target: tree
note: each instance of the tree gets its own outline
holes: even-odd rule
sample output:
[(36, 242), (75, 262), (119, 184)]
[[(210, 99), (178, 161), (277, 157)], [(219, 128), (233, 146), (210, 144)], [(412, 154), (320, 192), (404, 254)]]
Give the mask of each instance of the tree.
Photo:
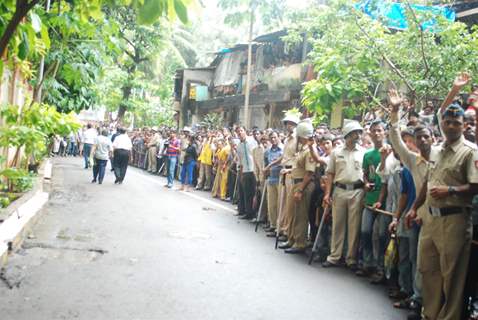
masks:
[[(87, 21), (90, 19), (99, 20), (103, 18), (101, 7), (104, 5), (114, 8), (120, 8), (123, 6), (128, 6), (134, 10), (138, 18), (137, 22), (144, 24), (150, 24), (155, 22), (160, 16), (166, 16), (173, 21), (177, 16), (183, 23), (187, 23), (188, 19), (187, 6), (193, 6), (196, 0), (67, 0), (51, 0), (52, 5), (57, 4), (59, 12), (61, 7), (70, 6), (82, 21)], [(6, 57), (13, 58), (12, 55), (7, 55), (7, 47), (11, 46), (9, 51), (14, 53), (14, 57), (19, 51), (21, 60), (24, 60), (22, 53), (26, 51), (27, 46), (33, 44), (27, 41), (32, 39), (22, 35), (22, 41), (10, 41), (16, 36), (20, 23), (26, 18), (28, 13), (38, 5), (44, 4), (46, 0), (4, 0), (0, 6), (0, 57)], [(38, 19), (32, 18), (29, 22), (33, 25), (38, 24)]]
[[(390, 30), (380, 21), (372, 19), (354, 7), (348, 0), (333, 0), (326, 6), (316, 6), (303, 13), (300, 21), (294, 27), (295, 32), (290, 32), (288, 40), (293, 42), (301, 38), (302, 33), (306, 32), (313, 46), (308, 59), (313, 64), (318, 75), (316, 80), (308, 81), (303, 90), (303, 103), (309, 108), (321, 114), (329, 114), (336, 103), (345, 101), (351, 114), (364, 107), (375, 106), (383, 106), (379, 98), (380, 86), (394, 86), (407, 92), (410, 98), (422, 104), (427, 98), (442, 97), (446, 94), (450, 82), (458, 72), (465, 70), (476, 71), (477, 67), (470, 58), (478, 53), (476, 44), (478, 40), (478, 32), (469, 30), (464, 24), (457, 22), (453, 23), (428, 13), (421, 13), (414, 11), (407, 0), (405, 4), (409, 28), (399, 31)], [(432, 18), (436, 19), (438, 25), (432, 30), (424, 30), (421, 25)]]

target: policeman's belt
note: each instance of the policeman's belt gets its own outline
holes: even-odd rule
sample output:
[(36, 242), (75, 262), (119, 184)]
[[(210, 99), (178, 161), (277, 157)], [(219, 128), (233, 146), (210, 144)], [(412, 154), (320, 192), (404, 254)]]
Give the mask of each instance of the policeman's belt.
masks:
[(299, 178), (297, 179), (293, 179), (293, 183), (296, 184), (301, 183), (303, 180), (303, 178)]
[(462, 207), (447, 207), (443, 208), (429, 207), (429, 212), (432, 216), (437, 217), (442, 217), (451, 215), (464, 213), (469, 212), (468, 208)]
[(360, 182), (358, 182), (350, 184), (344, 184), (337, 182), (336, 181), (335, 186), (348, 191), (354, 190), (358, 189), (363, 188), (364, 184), (361, 180)]
[(292, 169), (292, 165), (287, 165), (283, 168), (288, 169)]

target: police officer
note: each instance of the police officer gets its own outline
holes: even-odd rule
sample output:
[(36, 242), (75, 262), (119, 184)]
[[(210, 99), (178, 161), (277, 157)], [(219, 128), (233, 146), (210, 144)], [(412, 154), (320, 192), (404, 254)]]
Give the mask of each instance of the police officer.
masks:
[(314, 129), (310, 119), (306, 119), (297, 124), (296, 133), (299, 145), (298, 151), (295, 155), (290, 172), (292, 183), (292, 192), (287, 193), (287, 211), (292, 213), (290, 223), (288, 230), (288, 241), (278, 247), (285, 249), (285, 252), (293, 254), (305, 252), (308, 226), (308, 213), (311, 195), (314, 188), (313, 178), (316, 166), (314, 159), (311, 154), (311, 148), (309, 147), (313, 142)]
[(287, 201), (288, 197), (285, 195), (292, 193), (292, 182), (290, 174), (290, 170), (292, 167), (293, 160), (295, 155), (298, 150), (298, 143), (295, 132), (295, 129), (300, 120), (298, 116), (289, 112), (282, 121), (285, 126), (288, 134), (284, 142), (283, 155), (279, 158), (268, 165), (265, 169), (266, 170), (279, 163), (283, 168), (281, 172), (279, 191), (279, 211), (277, 228), (281, 236), (280, 240), (287, 240), (286, 233), (289, 228), (291, 217), (293, 213), (287, 210), (288, 206)]
[[(363, 186), (364, 188), (362, 163), (365, 150), (358, 145), (363, 129), (357, 121), (349, 121), (343, 128), (345, 143), (342, 147), (338, 147), (332, 152), (327, 170), (328, 179), (323, 202), (325, 206), (332, 205), (332, 229), (331, 252), (326, 261), (322, 262), (322, 267), (332, 267), (338, 265), (341, 259), (345, 241), (347, 234), (347, 244), (346, 265), (354, 271), (357, 269), (357, 255), (359, 240), (361, 220), (362, 201), (364, 194)], [(332, 193), (332, 186), (334, 186), (333, 197), (331, 197)]]
[(424, 205), (429, 213), (429, 217), (424, 219), (419, 239), (418, 269), (422, 273), (423, 315), (424, 319), (460, 319), (461, 313), (463, 292), (468, 264), (472, 234), (472, 223), (470, 210), (466, 206), (471, 204), (472, 196), (478, 192), (478, 153), (476, 145), (464, 139), (463, 135), (464, 123), (464, 111), (459, 105), (453, 104), (447, 107), (443, 115), (441, 125), (445, 138), (443, 145), (436, 147), (438, 151), (432, 153), (430, 159), (428, 173), (417, 199), (406, 217), (407, 226), (417, 217), (417, 209)]

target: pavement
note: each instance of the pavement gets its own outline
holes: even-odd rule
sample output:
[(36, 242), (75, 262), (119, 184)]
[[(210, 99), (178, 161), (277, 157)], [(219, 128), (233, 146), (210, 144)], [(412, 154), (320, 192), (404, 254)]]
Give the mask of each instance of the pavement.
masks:
[(109, 171), (103, 185), (91, 184), (91, 171), (83, 169), (81, 158), (54, 158), (51, 199), (44, 207), (41, 218), (21, 247), (10, 258), (7, 266), (0, 275), (0, 320), (101, 319), (163, 319), (167, 320), (258, 319), (355, 319), (393, 320), (406, 318), (402, 311), (393, 309), (384, 288), (374, 286), (344, 269), (322, 269), (319, 264), (309, 266), (305, 255), (285, 255), (282, 250), (274, 250), (274, 239), (266, 237), (262, 230), (256, 233), (251, 223), (237, 220), (232, 205), (212, 199), (208, 193), (200, 192), (187, 193), (164, 188), (165, 179), (130, 167), (123, 185), (113, 185), (114, 177)]

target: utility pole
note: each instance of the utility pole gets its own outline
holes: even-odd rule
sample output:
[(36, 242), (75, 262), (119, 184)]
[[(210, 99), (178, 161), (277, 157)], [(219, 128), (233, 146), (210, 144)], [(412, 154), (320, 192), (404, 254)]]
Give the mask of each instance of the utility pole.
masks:
[[(42, 84), (44, 76), (44, 67), (45, 59), (43, 55), (41, 58), (39, 69), (37, 84)], [(34, 98), (35, 101), (39, 103), (41, 102), (42, 92), (42, 86), (39, 86), (38, 90), (35, 97)], [(47, 13), (50, 11), (50, 0), (47, 0), (45, 4), (45, 9)]]
[(252, 62), (252, 38), (253, 34), (254, 16), (254, 5), (252, 0), (250, 8), (250, 23), (249, 30), (248, 53), (247, 67), (246, 84), (244, 112), (244, 117), (245, 121), (244, 124), (247, 129), (249, 129), (250, 123), (249, 111), (250, 93), (251, 72)]

